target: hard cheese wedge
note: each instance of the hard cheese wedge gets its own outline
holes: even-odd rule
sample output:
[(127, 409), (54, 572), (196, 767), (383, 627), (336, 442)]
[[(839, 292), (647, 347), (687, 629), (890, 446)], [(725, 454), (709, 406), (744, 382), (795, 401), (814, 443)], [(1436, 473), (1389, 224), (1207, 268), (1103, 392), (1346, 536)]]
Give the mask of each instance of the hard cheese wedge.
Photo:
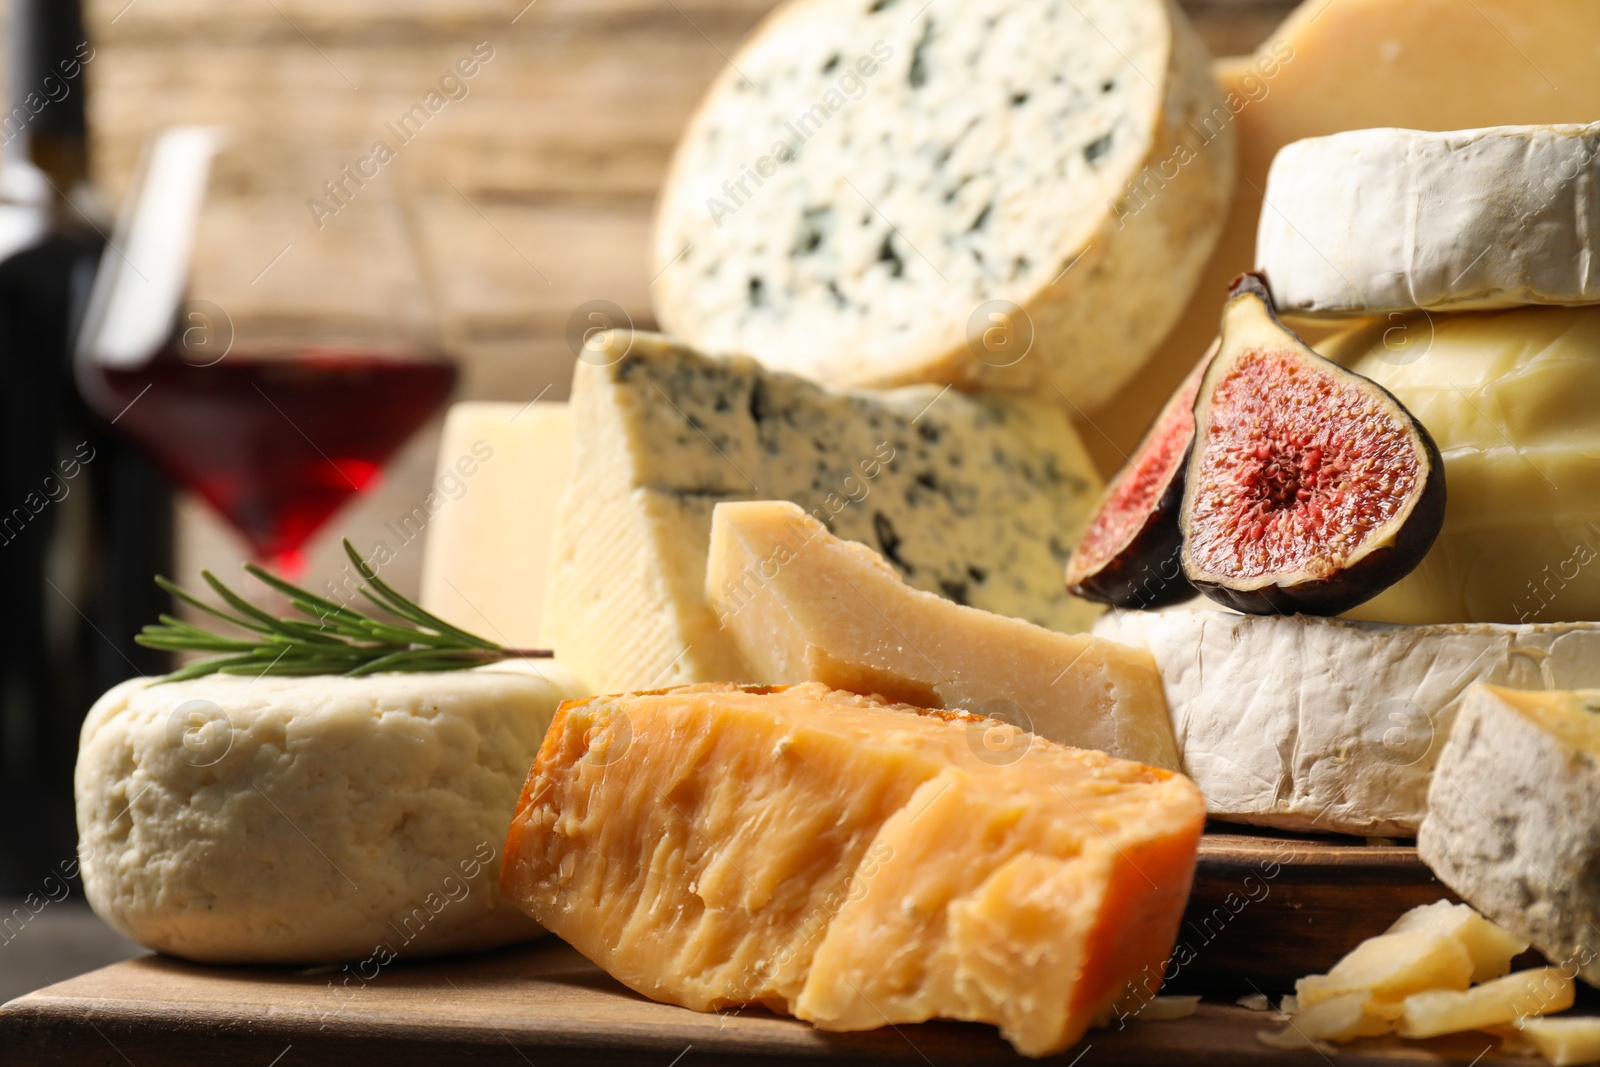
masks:
[(1440, 758), (1428, 796), (1429, 810), (1419, 833), (1418, 852), (1439, 878), (1491, 919), (1529, 941), (1551, 961), (1593, 985), (1600, 985), (1600, 690), (1535, 692), (1476, 685), (1470, 690)]
[(931, 708), (960, 708), (1002, 720), (1049, 739), (1163, 767), (1177, 768), (1177, 751), (1155, 662), (1148, 652), (1086, 635), (1061, 634), (1023, 621), (957, 604), (908, 586), (881, 556), (862, 544), (839, 539), (795, 504), (782, 501), (720, 503), (714, 510), (707, 570), (707, 598), (749, 665), (747, 680), (771, 685), (815, 681), (837, 688)]
[(599, 337), (576, 366), (572, 398), (575, 435), (574, 480), (559, 508), (543, 632), (564, 663), (603, 692), (742, 678), (743, 663), (704, 599), (704, 571), (713, 505), (724, 500), (789, 498), (841, 536), (878, 547), (910, 584), (957, 601), (1063, 630), (1085, 630), (1100, 609), (1067, 595), (1060, 575), (1069, 547), (1087, 519), (1101, 485), (1067, 417), (1046, 399), (973, 397), (929, 386), (878, 392), (833, 392), (791, 375), (765, 371), (749, 358), (708, 356), (654, 334), (613, 332)]
[(565, 402), (518, 403), (465, 402), (454, 405), (446, 417), (439, 453), (435, 486), (441, 502), (428, 527), (421, 582), (423, 606), (446, 620), (512, 647), (540, 648), (540, 621), (556, 506), (570, 478), (572, 465), (572, 422)]
[(1205, 810), (1196, 788), (1180, 775), (1034, 739), (1021, 760), (997, 767), (972, 740), (974, 731), (1013, 729), (958, 712), (927, 712), (809, 684), (781, 689), (711, 684), (563, 704), (532, 769), (508, 837), (502, 893), (621, 981), (644, 995), (703, 1011), (759, 1003), (834, 1030), (858, 1030), (937, 1017), (994, 1023), (1021, 1052), (1039, 1056), (1068, 1046), (1136, 980), (1152, 993), (1174, 939), (1192, 876)]

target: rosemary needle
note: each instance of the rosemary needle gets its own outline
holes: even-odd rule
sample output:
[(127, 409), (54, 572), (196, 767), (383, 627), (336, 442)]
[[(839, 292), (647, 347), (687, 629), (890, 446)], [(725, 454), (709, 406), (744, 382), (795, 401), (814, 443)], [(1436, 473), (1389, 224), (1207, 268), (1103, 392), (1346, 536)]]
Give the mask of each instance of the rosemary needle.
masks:
[(206, 570), (201, 577), (231, 611), (207, 603), (160, 575), (154, 579), (165, 592), (245, 632), (246, 636), (220, 635), (167, 614), (160, 615), (158, 624), (146, 625), (135, 639), (142, 646), (169, 651), (211, 654), (163, 677), (162, 682), (178, 681), (217, 673), (292, 676), (327, 675), (359, 676), (386, 671), (423, 672), (458, 670), (510, 659), (551, 657), (551, 651), (508, 649), (448, 624), (385, 584), (346, 539), (343, 548), (364, 582), (359, 592), (396, 621), (385, 621), (311, 593), (249, 563), (244, 568), (252, 577), (287, 597), (291, 606), (305, 618), (278, 618), (252, 604)]

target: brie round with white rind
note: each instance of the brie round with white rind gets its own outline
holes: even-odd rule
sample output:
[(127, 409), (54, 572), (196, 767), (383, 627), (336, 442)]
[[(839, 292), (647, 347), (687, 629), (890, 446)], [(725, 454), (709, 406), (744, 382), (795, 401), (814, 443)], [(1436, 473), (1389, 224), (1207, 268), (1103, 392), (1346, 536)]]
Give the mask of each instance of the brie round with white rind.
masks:
[(1430, 775), (1468, 687), (1481, 682), (1527, 689), (1600, 687), (1600, 624), (1402, 626), (1305, 616), (1252, 616), (1217, 610), (1182, 608), (1159, 612), (1113, 611), (1095, 624), (1094, 635), (1148, 649), (1158, 665), (1185, 772), (1202, 788), (1211, 818), (1278, 828), (1376, 836), (1413, 836), (1424, 816)]
[(1524, 308), (1501, 312), (1395, 315), (1391, 320), (1351, 331), (1318, 345), (1320, 352), (1387, 387), (1432, 434), (1442, 454), (1448, 497), (1443, 529), (1422, 564), (1390, 588), (1347, 614), (1351, 617), (1402, 623), (1480, 622), (1539, 623), (1600, 619), (1600, 379), (1600, 307), (1586, 308)]
[(1379, 128), (1358, 130), (1293, 142), (1277, 152), (1269, 172), (1257, 241), (1256, 263), (1266, 274), (1280, 313), (1349, 316), (1419, 308), (1434, 310), (1490, 309), (1526, 305), (1580, 305), (1600, 302), (1600, 123), (1593, 125), (1506, 126), (1448, 132)]
[(75, 780), (81, 870), (87, 900), (113, 928), (147, 947), (192, 960), (221, 963), (316, 963), (475, 950), (527, 939), (540, 929), (498, 894), (497, 881), (507, 826), (525, 778), (558, 704), (587, 692), (568, 672), (552, 664), (529, 661), (461, 672), (294, 678), (217, 675), (168, 684), (132, 679), (107, 692), (90, 711), (82, 730)]

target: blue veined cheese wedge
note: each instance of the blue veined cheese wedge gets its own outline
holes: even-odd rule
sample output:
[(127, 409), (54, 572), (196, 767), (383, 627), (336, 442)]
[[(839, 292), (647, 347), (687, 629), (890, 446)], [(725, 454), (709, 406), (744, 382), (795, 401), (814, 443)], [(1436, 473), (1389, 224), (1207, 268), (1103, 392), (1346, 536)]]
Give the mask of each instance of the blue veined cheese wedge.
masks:
[(831, 391), (795, 376), (765, 370), (749, 358), (712, 356), (649, 333), (613, 332), (598, 336), (578, 360), (573, 385), (574, 475), (557, 514), (542, 630), (563, 663), (603, 693), (699, 681), (745, 681), (746, 665), (705, 599), (704, 586), (713, 507), (724, 500), (783, 499), (795, 502), (839, 536), (878, 549), (908, 584), (954, 601), (1065, 631), (1087, 630), (1101, 609), (1070, 596), (1063, 586), (1062, 567), (1103, 486), (1062, 409), (1045, 398), (967, 395), (927, 385), (888, 391)]
[(1469, 690), (1441, 756), (1428, 795), (1429, 810), (1418, 835), (1419, 854), (1441, 880), (1489, 918), (1531, 942), (1547, 959), (1592, 985), (1600, 985), (1600, 761), (1600, 690), (1532, 691), (1480, 685)]

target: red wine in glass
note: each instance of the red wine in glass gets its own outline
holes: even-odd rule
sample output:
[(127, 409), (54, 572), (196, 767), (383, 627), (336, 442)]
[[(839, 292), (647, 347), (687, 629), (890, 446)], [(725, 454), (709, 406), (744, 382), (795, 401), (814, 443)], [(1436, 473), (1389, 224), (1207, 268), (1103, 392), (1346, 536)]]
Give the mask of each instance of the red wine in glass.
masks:
[(456, 366), (435, 355), (358, 347), (316, 345), (287, 354), (236, 352), (204, 367), (186, 361), (175, 347), (136, 368), (98, 367), (117, 426), (147, 449), (176, 483), (200, 495), (247, 539), (255, 556), (289, 577), (304, 572), (304, 543), (350, 498), (375, 486), (384, 463), (446, 402), (456, 380)]

